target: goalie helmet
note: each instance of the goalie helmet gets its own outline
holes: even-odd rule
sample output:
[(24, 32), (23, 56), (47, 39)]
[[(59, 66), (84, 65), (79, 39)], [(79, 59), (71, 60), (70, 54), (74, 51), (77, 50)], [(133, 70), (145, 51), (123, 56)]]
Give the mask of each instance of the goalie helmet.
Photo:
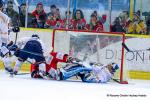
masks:
[(119, 67), (118, 64), (114, 63), (112, 63), (112, 72), (115, 73), (117, 69), (118, 71)]

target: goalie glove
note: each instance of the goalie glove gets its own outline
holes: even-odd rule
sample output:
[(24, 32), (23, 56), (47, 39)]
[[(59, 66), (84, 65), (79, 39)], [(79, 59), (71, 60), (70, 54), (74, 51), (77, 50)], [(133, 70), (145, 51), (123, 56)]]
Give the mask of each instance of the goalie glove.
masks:
[(73, 61), (73, 57), (69, 56), (68, 55), (67, 62), (68, 63), (72, 63)]

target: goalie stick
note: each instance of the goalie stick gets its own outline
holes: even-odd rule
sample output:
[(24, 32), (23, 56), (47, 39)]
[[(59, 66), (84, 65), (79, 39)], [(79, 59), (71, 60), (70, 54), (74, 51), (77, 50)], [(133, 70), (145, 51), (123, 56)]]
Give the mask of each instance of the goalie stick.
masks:
[(129, 52), (135, 52), (144, 51), (148, 51), (149, 50), (150, 52), (150, 49), (146, 49), (134, 50), (130, 50), (126, 44), (124, 43), (122, 43), (122, 46)]

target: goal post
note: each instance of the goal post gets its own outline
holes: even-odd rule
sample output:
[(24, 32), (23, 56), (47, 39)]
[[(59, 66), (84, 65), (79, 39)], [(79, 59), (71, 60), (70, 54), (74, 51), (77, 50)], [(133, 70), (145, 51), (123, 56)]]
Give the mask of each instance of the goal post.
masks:
[(118, 64), (119, 66), (120, 67), (118, 72), (116, 72), (116, 74), (113, 80), (114, 80), (122, 84), (127, 84), (127, 80), (126, 75), (124, 77), (124, 73), (128, 73), (124, 70), (125, 64), (125, 50), (123, 46), (122, 47), (122, 43), (125, 43), (125, 34), (120, 32), (99, 32), (83, 30), (78, 30), (60, 29), (55, 29), (53, 30), (52, 39), (52, 46), (55, 52), (61, 52), (66, 53), (72, 56), (80, 59), (86, 61), (91, 62), (95, 62), (104, 64), (108, 64), (114, 62)]

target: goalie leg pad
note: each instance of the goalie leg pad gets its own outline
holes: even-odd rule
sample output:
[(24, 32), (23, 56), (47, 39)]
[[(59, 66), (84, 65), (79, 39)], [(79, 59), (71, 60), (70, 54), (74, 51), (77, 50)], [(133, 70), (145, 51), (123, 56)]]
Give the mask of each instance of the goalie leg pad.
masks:
[(61, 71), (63, 76), (63, 80), (65, 80), (74, 76), (78, 75), (78, 73), (82, 73), (91, 71), (92, 70), (81, 66), (80, 68), (80, 66), (78, 67), (73, 68), (69, 71), (67, 71), (67, 72), (61, 69), (59, 70)]

